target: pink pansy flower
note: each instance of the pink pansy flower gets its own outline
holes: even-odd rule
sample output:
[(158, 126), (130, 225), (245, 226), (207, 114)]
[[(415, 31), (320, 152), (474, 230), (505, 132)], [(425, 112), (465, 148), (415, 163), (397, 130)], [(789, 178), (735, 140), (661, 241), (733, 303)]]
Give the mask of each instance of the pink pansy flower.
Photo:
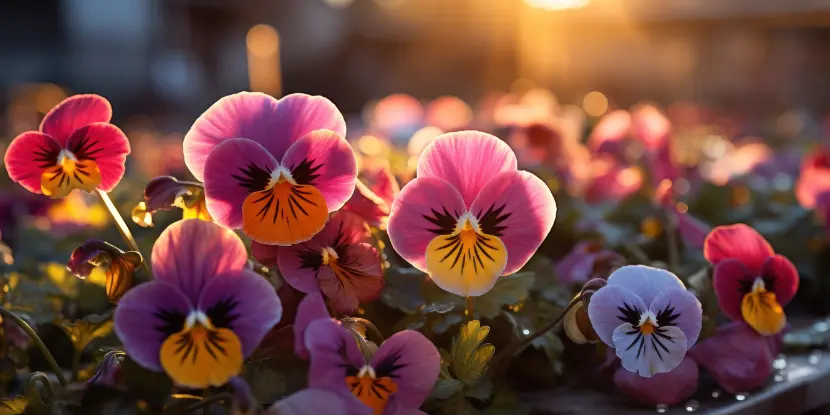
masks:
[(124, 175), (126, 157), (130, 152), (130, 146), (126, 136), (119, 128), (109, 123), (112, 116), (111, 104), (101, 96), (89, 94), (69, 97), (50, 110), (42, 120), (39, 131), (30, 131), (22, 133), (13, 140), (6, 151), (5, 164), (10, 177), (31, 192), (61, 199), (76, 188), (91, 192), (96, 189), (108, 192), (116, 186)]
[(383, 273), (378, 252), (370, 243), (370, 235), (363, 221), (355, 215), (348, 212), (339, 212), (333, 215), (323, 231), (314, 236), (311, 240), (288, 247), (260, 246), (253, 250), (255, 256), (262, 262), (276, 257), (280, 272), (288, 284), (300, 291), (307, 293), (322, 292), (337, 312), (350, 313), (356, 311), (359, 304), (377, 299), (384, 285)]
[(442, 135), (434, 140), (419, 159), (416, 178), (405, 186), (393, 204), (389, 220), (388, 233), (394, 249), (415, 267), (429, 274), (433, 281), (444, 290), (462, 296), (479, 296), (489, 291), (500, 276), (515, 273), (528, 261), (550, 231), (555, 218), (556, 206), (553, 196), (544, 182), (530, 173), (517, 170), (517, 160), (509, 146), (494, 136), (474, 130)]
[(672, 405), (680, 403), (694, 394), (698, 386), (699, 372), (698, 365), (692, 357), (687, 355), (678, 366), (669, 372), (657, 374), (649, 378), (642, 377), (623, 368), (617, 369), (613, 378), (615, 387), (639, 402), (648, 405)]
[(252, 239), (263, 244), (287, 246), (308, 240), (323, 229), (330, 213), (340, 209), (353, 194), (357, 172), (355, 156), (344, 137), (345, 123), (338, 109), (326, 98), (301, 94), (291, 94), (279, 100), (261, 93), (243, 92), (221, 98), (197, 119), (184, 139), (184, 156), (186, 165), (194, 176), (205, 183), (206, 202), (209, 213), (217, 223), (230, 228), (241, 229)]
[(802, 206), (808, 209), (812, 209), (816, 207), (816, 202), (818, 197), (821, 193), (830, 192), (830, 155), (822, 148), (805, 157), (802, 164), (801, 174), (796, 185), (795, 193), (798, 201)]
[(401, 190), (398, 183), (387, 167), (382, 167), (373, 172), (364, 174), (367, 181), (366, 185), (360, 180), (356, 180), (356, 189), (349, 201), (343, 206), (342, 210), (351, 212), (359, 216), (370, 226), (385, 230), (387, 225), (390, 208), (395, 198)]
[(778, 334), (786, 326), (786, 318), (783, 308), (794, 296), (799, 286), (799, 277), (795, 266), (786, 258), (775, 253), (767, 241), (755, 230), (744, 224), (715, 227), (707, 237), (704, 244), (704, 257), (715, 266), (713, 283), (720, 307), (726, 315), (737, 321), (744, 321), (759, 333), (766, 336)]

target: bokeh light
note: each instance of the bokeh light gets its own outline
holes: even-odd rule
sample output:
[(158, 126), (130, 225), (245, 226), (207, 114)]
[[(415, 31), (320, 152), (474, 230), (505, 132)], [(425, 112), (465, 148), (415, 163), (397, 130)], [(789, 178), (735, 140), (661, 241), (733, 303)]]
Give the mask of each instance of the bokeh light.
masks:
[(583, 108), (586, 113), (591, 116), (598, 117), (604, 114), (608, 109), (609, 102), (605, 95), (598, 91), (592, 91), (585, 95), (583, 99)]

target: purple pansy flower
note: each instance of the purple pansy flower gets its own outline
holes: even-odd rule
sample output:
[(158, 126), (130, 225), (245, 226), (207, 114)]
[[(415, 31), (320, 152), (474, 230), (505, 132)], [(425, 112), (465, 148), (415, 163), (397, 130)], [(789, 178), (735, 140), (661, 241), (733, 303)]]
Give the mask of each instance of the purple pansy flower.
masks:
[(242, 229), (251, 239), (264, 244), (287, 246), (308, 240), (323, 229), (330, 213), (340, 209), (353, 193), (357, 174), (356, 159), (348, 143), (344, 138), (346, 128), (342, 113), (326, 98), (301, 94), (291, 94), (279, 100), (261, 93), (242, 92), (220, 99), (197, 119), (183, 140), (185, 163), (194, 176), (205, 183), (206, 203), (211, 217), (219, 224), (234, 229)]
[(164, 371), (179, 385), (194, 388), (222, 385), (240, 372), (245, 357), (249, 356), (270, 328), (281, 319), (281, 304), (275, 290), (267, 280), (245, 267), (247, 256), (244, 244), (235, 233), (210, 222), (192, 219), (175, 223), (163, 231), (152, 249), (152, 269), (155, 280), (135, 287), (122, 297), (115, 312), (115, 332), (122, 341), (127, 354), (140, 365), (151, 370)]
[(408, 415), (418, 409), (432, 389), (440, 371), (440, 356), (434, 345), (418, 331), (406, 330), (397, 333), (382, 343), (371, 359), (367, 361), (351, 333), (333, 320), (321, 319), (311, 323), (306, 331), (305, 340), (311, 359), (309, 378), (309, 387), (326, 389), (344, 396), (350, 393), (357, 399), (349, 399), (347, 403), (351, 409), (360, 411), (369, 406), (375, 415)]
[(559, 281), (568, 284), (581, 284), (586, 282), (595, 276), (605, 277), (609, 274), (611, 269), (626, 262), (623, 256), (612, 250), (604, 249), (601, 243), (593, 241), (584, 241), (579, 243), (563, 258), (556, 264), (556, 274)]
[(312, 322), (322, 319), (331, 319), (323, 297), (320, 293), (314, 293), (306, 296), (300, 303), (298, 307), (296, 317), (293, 326), (295, 354), (301, 358), (306, 360), (309, 358), (308, 351), (305, 344), (305, 331)]
[(106, 242), (91, 238), (73, 251), (67, 264), (67, 269), (79, 278), (84, 279), (90, 275), (94, 268), (100, 266), (106, 268), (106, 275), (105, 288), (107, 296), (110, 301), (117, 302), (133, 285), (135, 269), (141, 265), (143, 260), (139, 252), (131, 251), (126, 252)]
[(701, 304), (695, 296), (686, 290), (684, 284), (671, 272), (642, 265), (633, 265), (620, 268), (610, 275), (606, 286), (598, 290), (591, 298), (588, 311), (591, 323), (601, 340), (615, 350), (624, 368), (643, 377), (651, 377), (656, 374), (670, 372), (682, 362), (687, 350), (695, 344), (701, 330), (702, 318)]

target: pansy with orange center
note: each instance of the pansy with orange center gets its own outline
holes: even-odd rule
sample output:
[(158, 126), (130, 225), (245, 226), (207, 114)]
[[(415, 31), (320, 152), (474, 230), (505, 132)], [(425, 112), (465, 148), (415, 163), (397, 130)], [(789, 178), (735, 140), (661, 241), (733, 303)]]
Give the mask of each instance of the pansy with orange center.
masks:
[(798, 289), (799, 277), (796, 268), (787, 258), (776, 254), (770, 244), (756, 231), (744, 223), (726, 226), (720, 226), (713, 229), (704, 242), (704, 254), (707, 260), (715, 266), (713, 283), (720, 307), (726, 315), (737, 321), (744, 321), (761, 335), (770, 336), (779, 333), (786, 325), (786, 317), (783, 307), (791, 301)]
[(122, 297), (115, 311), (115, 330), (130, 358), (147, 369), (166, 372), (176, 384), (191, 388), (203, 388), (222, 385), (240, 372), (245, 358), (251, 354), (268, 331), (281, 319), (281, 304), (274, 288), (267, 280), (245, 267), (247, 256), (245, 246), (235, 233), (211, 222), (190, 219), (174, 223), (161, 234), (153, 247), (152, 260), (153, 281), (136, 286)]
[(69, 97), (50, 110), (42, 120), (39, 131), (30, 131), (22, 133), (11, 142), (5, 154), (5, 165), (10, 177), (31, 192), (57, 198), (63, 198), (76, 188), (90, 192), (97, 189), (109, 192), (116, 186), (124, 175), (126, 157), (130, 152), (130, 146), (126, 136), (119, 128), (109, 123), (112, 116), (111, 104), (101, 96), (89, 94)]
[(388, 228), (389, 238), (395, 250), (415, 267), (429, 274), (433, 281), (444, 290), (462, 296), (480, 296), (492, 288), (499, 276), (515, 273), (528, 261), (550, 231), (556, 214), (556, 204), (550, 191), (542, 180), (530, 173), (517, 170), (517, 160), (509, 146), (494, 136), (474, 130), (440, 135), (426, 148), (418, 162), (417, 178), (404, 187), (392, 206)]
[(286, 246), (309, 240), (325, 226), (329, 213), (340, 209), (353, 193), (357, 174), (356, 159), (344, 136), (346, 130), (344, 119), (336, 107), (326, 98), (294, 93), (279, 100), (261, 93), (242, 92), (220, 99), (198, 118), (183, 140), (185, 162), (192, 174), (205, 184), (206, 205), (211, 217), (218, 223), (229, 228), (242, 229), (252, 240), (265, 244)]

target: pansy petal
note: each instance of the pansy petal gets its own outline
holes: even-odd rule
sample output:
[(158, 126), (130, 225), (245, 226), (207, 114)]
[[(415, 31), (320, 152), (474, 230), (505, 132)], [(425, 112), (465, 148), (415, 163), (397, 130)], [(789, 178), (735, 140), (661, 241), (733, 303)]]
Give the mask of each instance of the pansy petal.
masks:
[(736, 258), (745, 263), (750, 270), (759, 274), (766, 259), (774, 254), (772, 247), (756, 230), (745, 224), (733, 224), (735, 225), (719, 226), (713, 229), (704, 242), (704, 255), (708, 261), (715, 265), (728, 258)]
[(756, 277), (740, 260), (731, 258), (720, 261), (714, 270), (713, 279), (713, 284), (720, 308), (725, 314), (734, 320), (739, 321), (743, 320), (741, 309), (741, 303), (745, 292), (744, 287), (751, 287)]
[[(351, 394), (345, 381), (349, 374), (362, 368), (366, 362), (353, 336), (345, 329), (336, 322), (329, 319), (321, 319), (312, 322), (308, 327), (305, 334), (305, 343), (310, 356), (310, 364), (308, 380), (310, 388), (322, 388), (342, 394)], [(354, 399), (349, 402), (350, 408), (361, 410), (366, 407), (360, 401)]]
[(594, 292), (591, 298), (588, 307), (589, 318), (594, 329), (601, 340), (608, 345), (614, 347), (613, 336), (614, 330), (624, 322), (621, 309), (630, 308), (641, 313), (646, 310), (646, 305), (640, 297), (632, 291), (621, 286), (616, 286), (608, 285)]
[(280, 247), (277, 253), (277, 263), (281, 274), (287, 283), (292, 287), (302, 292), (309, 294), (319, 292), (320, 288), (319, 282), (317, 279), (318, 270), (322, 267), (322, 251), (323, 247), (313, 241), (303, 243), (294, 245), (287, 247)]
[(391, 205), (395, 198), (400, 192), (400, 186), (388, 167), (385, 166), (372, 173), (368, 173), (367, 175), (371, 184), (370, 187), (371, 191), (381, 198), (387, 203)]
[(680, 364), (673, 370), (667, 373), (659, 373), (650, 378), (643, 377), (624, 369), (618, 369), (614, 375), (614, 385), (627, 395), (643, 404), (652, 406), (661, 405), (673, 405), (678, 404), (691, 397), (695, 392), (698, 386), (699, 370), (697, 363), (692, 357), (686, 356)]
[(181, 330), (184, 326), (185, 320), (192, 307), (188, 298), (174, 286), (164, 281), (153, 281), (136, 286), (127, 292), (121, 299), (115, 311), (114, 322), (114, 329), (129, 356), (142, 366), (151, 370), (161, 371), (162, 367), (159, 358), (159, 353), (163, 342), (171, 335)]
[(350, 409), (343, 396), (328, 390), (320, 389), (303, 389), (277, 402), (265, 411), (265, 415), (317, 415), (321, 414), (334, 415), (367, 415), (371, 414), (371, 410), (367, 407), (360, 412), (356, 412)]
[(365, 243), (346, 245), (342, 250), (338, 251), (340, 258), (326, 266), (320, 266), (317, 277), (320, 289), (331, 302), (335, 310), (342, 313), (354, 313), (357, 309), (359, 304), (375, 300), (379, 297), (385, 282), (379, 256), (376, 249), (370, 245)]
[(391, 377), (398, 387), (398, 392), (391, 396), (389, 404), (405, 409), (412, 410), (419, 408), (431, 391), (437, 379), (440, 369), (440, 356), (435, 346), (421, 333), (411, 330), (404, 330), (393, 335), (382, 344), (372, 359), (371, 365), (378, 377)]
[(131, 150), (127, 136), (117, 127), (109, 123), (99, 122), (85, 125), (76, 130), (68, 139), (66, 146), (80, 161), (86, 159), (95, 161), (100, 171), (101, 181), (98, 188), (109, 193), (119, 182), (125, 173), (125, 160)]
[(763, 386), (767, 383), (773, 371), (773, 361), (776, 354), (770, 347), (767, 340), (773, 338), (760, 336), (751, 328), (741, 322), (736, 322), (719, 327), (715, 335), (704, 340), (690, 351), (691, 355), (708, 371), (719, 385), (729, 393), (736, 393), (753, 390)]
[(223, 272), (212, 279), (205, 285), (198, 302), (198, 309), (204, 312), (215, 326), (219, 328), (227, 328), (233, 331), (239, 339), (242, 345), (243, 356), (249, 356), (269, 330), (280, 321), (282, 314), (282, 305), (273, 286), (265, 278), (250, 270), (239, 269)]
[(669, 288), (660, 292), (648, 308), (656, 315), (658, 325), (662, 327), (667, 324), (674, 326), (682, 330), (687, 342), (687, 348), (691, 348), (696, 343), (702, 327), (702, 307), (700, 301), (690, 292), (684, 289), (676, 288)]
[(293, 327), (295, 346), (294, 344), (295, 354), (301, 358), (308, 359), (309, 355), (305, 345), (305, 332), (310, 324), (314, 321), (322, 319), (331, 319), (323, 297), (320, 293), (308, 294), (299, 304)]
[(60, 143), (50, 136), (37, 132), (31, 132), (20, 133), (9, 145), (4, 156), (4, 163), (10, 178), (32, 193), (41, 194), (41, 178), (45, 169), (56, 166), (59, 153), (62, 149)]
[(385, 231), (388, 220), (390, 205), (380, 197), (373, 192), (364, 184), (359, 180), (355, 180), (355, 190), (352, 196), (340, 210), (350, 212), (360, 217), (369, 225)]
[(687, 342), (682, 330), (677, 327), (671, 326), (657, 328), (652, 334), (643, 334), (639, 328), (633, 326), (629, 323), (623, 323), (613, 331), (613, 342), (617, 355), (621, 360), (622, 367), (643, 377), (651, 377), (659, 373), (666, 373), (672, 371), (683, 361), (687, 348)]
[(50, 110), (43, 119), (40, 126), (40, 131), (53, 137), (63, 146), (76, 130), (86, 125), (94, 123), (107, 123), (111, 120), (112, 110), (110, 103), (103, 97), (93, 94), (73, 95), (64, 100)]
[(238, 236), (230, 230), (210, 222), (193, 219), (189, 219), (174, 223), (164, 230), (155, 243), (152, 252), (152, 268), (155, 279), (168, 282), (178, 287), (195, 304), (205, 284), (218, 274), (228, 271), (242, 269), (247, 261), (247, 253), (244, 245)]
[(313, 186), (321, 192), (326, 202), (329, 212), (339, 210), (353, 194), (357, 173), (357, 162), (353, 151), (346, 140), (338, 133), (327, 130), (317, 130), (307, 134), (294, 143), (286, 152), (281, 162), (281, 166), (288, 169), (291, 173), (292, 177), (298, 184)]
[(483, 233), (500, 238), (507, 248), (508, 256), (504, 274), (512, 274), (524, 266), (548, 234), (555, 220), (557, 207), (551, 191), (542, 180), (529, 172), (521, 171), (507, 171), (496, 175), (486, 184), (470, 206), (470, 210), (476, 217)]
[(269, 267), (277, 265), (280, 246), (262, 244), (252, 240), (251, 247), (251, 253), (254, 258), (262, 264)]
[(668, 271), (643, 265), (628, 265), (618, 269), (611, 274), (608, 279), (608, 285), (624, 287), (636, 293), (646, 304), (650, 304), (664, 289), (675, 288), (686, 289), (681, 280), (674, 274)]
[(262, 145), (275, 158), (280, 159), (291, 145), (301, 137), (314, 130), (327, 129), (345, 136), (345, 121), (333, 103), (324, 97), (301, 94), (291, 94), (279, 100), (265, 94), (254, 92), (242, 92), (224, 97), (215, 103), (197, 119), (184, 139), (184, 156), (187, 167), (198, 180), (204, 181), (205, 163), (210, 152), (221, 142), (233, 138), (248, 138)]
[(466, 210), (464, 200), (455, 188), (449, 183), (441, 179), (433, 177), (417, 178), (406, 185), (393, 203), (389, 219), (388, 232), (390, 241), (396, 252), (418, 269), (426, 272), (425, 255), (428, 244), (438, 235), (450, 235), (454, 230), (458, 219)]
[(272, 172), (277, 169), (278, 163), (267, 151), (263, 146), (251, 140), (242, 138), (227, 140), (216, 146), (206, 159), (204, 175), (205, 193), (208, 210), (211, 216), (221, 225), (236, 229), (241, 228), (243, 224), (243, 203), (249, 195), (266, 189), (270, 182)]
[(451, 184), (461, 194), (466, 206), (470, 206), (478, 194), (490, 180), (498, 174), (505, 171), (515, 171), (517, 167), (517, 160), (514, 153), (505, 142), (494, 136), (482, 132), (472, 131), (457, 132), (445, 134), (436, 138), (423, 152), (418, 162), (417, 173), (418, 178), (433, 177), (441, 178)]
[(442, 289), (462, 297), (473, 297), (483, 295), (491, 290), (500, 276), (504, 274), (505, 267), (508, 261), (509, 253), (502, 240), (497, 237), (469, 229), (471, 230), (460, 230), (450, 235), (441, 235), (434, 238), (426, 248), (426, 269), (431, 279)]
[(799, 275), (795, 266), (787, 258), (780, 255), (776, 255), (766, 260), (761, 274), (765, 280), (769, 279), (772, 283), (772, 287), (767, 288), (772, 289), (776, 296), (778, 302), (781, 306), (785, 306), (791, 301), (798, 289), (799, 285)]
[(244, 359), (240, 340), (233, 331), (226, 328), (208, 329), (198, 325), (193, 328), (185, 328), (169, 337), (163, 342), (159, 353), (161, 364), (167, 374), (175, 384), (189, 388), (200, 389), (212, 386), (221, 386), (240, 373), (243, 367)]
[(358, 215), (348, 212), (337, 212), (330, 217), (325, 228), (314, 237), (312, 240), (322, 246), (327, 246), (335, 248), (349, 244), (371, 241), (371, 233), (363, 220)]

